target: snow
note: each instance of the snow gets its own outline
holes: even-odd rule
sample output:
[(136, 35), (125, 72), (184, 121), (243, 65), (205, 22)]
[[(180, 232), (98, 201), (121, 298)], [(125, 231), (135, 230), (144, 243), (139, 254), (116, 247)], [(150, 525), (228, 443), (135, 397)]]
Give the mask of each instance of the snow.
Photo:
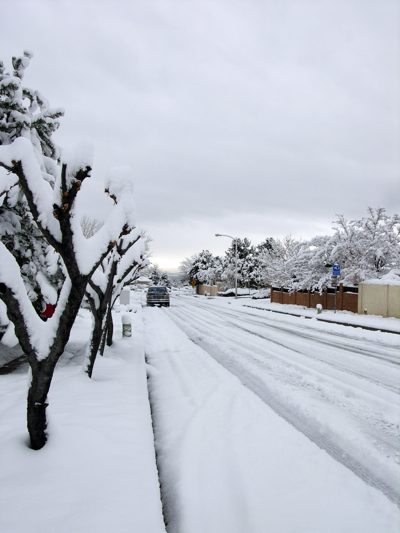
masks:
[(144, 276), (142, 275), (137, 278), (134, 283), (138, 284), (143, 283), (152, 283), (151, 279), (146, 276)]
[(94, 172), (90, 179), (85, 179), (82, 184), (79, 193), (76, 198), (76, 208), (82, 215), (100, 222), (100, 223), (104, 223), (114, 204), (108, 195), (104, 194), (104, 183), (96, 176), (98, 175)]
[(256, 291), (256, 292), (252, 294), (252, 299), (265, 299), (270, 297), (271, 290), (268, 288), (263, 288), (265, 289), (260, 289)]
[[(92, 381), (81, 371), (90, 328), (90, 313), (80, 310), (69, 344), (56, 369), (49, 399), (49, 441), (41, 451), (27, 449), (25, 422), (27, 375), (26, 366), (9, 375), (1, 376), (0, 435), (0, 531), (10, 533), (89, 533), (165, 532), (161, 502), (169, 533), (361, 533), (398, 533), (400, 511), (373, 482), (376, 473), (389, 484), (399, 482), (398, 432), (399, 336), (271, 313), (243, 306), (252, 299), (204, 298), (188, 296), (188, 291), (173, 291), (170, 309), (142, 308), (139, 301), (146, 296), (140, 291), (133, 291), (131, 306), (115, 305), (115, 345), (97, 360)], [(346, 461), (353, 451), (370, 466), (371, 480)], [(122, 322), (128, 310), (132, 325), (132, 338), (122, 338)], [(335, 455), (335, 445), (343, 455)]]
[(395, 333), (400, 333), (400, 319), (393, 317), (384, 317), (373, 315), (365, 315), (355, 314), (349, 311), (332, 311), (323, 309), (321, 314), (317, 316), (316, 310), (298, 305), (271, 303), (269, 299), (262, 302), (255, 302), (250, 299), (241, 299), (239, 305), (244, 305), (256, 309), (286, 313), (291, 313), (298, 314), (302, 316), (315, 318), (315, 321), (321, 319), (334, 322), (340, 322), (354, 325), (354, 327), (369, 327), (386, 330), (391, 330)]
[[(2, 194), (6, 192), (17, 183), (18, 180), (14, 174), (9, 172), (5, 169), (1, 167), (0, 168), (0, 183), (1, 185), (0, 190), (0, 194)], [(0, 201), (3, 202), (5, 196), (1, 196), (3, 197), (0, 197)]]
[[(307, 532), (330, 533), (362, 532), (381, 533), (397, 532), (400, 517), (397, 507), (376, 490), (363, 482), (349, 470), (332, 458), (274, 412), (213, 359), (208, 353), (192, 342), (169, 318), (170, 313), (155, 309), (145, 309), (145, 344), (149, 371), (150, 395), (154, 417), (156, 444), (165, 514), (169, 531), (176, 533), (219, 533), (225, 531), (232, 533), (275, 531), (281, 533)], [(201, 328), (198, 332), (199, 338), (208, 334)], [(185, 307), (186, 321), (192, 321)], [(214, 335), (209, 342), (215, 343)]]
[(7, 310), (6, 306), (5, 305), (1, 299), (0, 302), (0, 326), (8, 323)]
[[(0, 282), (5, 283), (13, 292), (18, 301), (25, 322), (31, 345), (36, 351), (38, 360), (42, 360), (48, 356), (50, 346), (55, 336), (71, 290), (71, 281), (68, 276), (63, 284), (54, 315), (50, 320), (43, 322), (37, 314), (29, 298), (20, 274), (19, 266), (14, 258), (1, 241), (0, 243)], [(50, 285), (46, 282), (44, 277), (39, 276), (38, 280), (39, 284), (44, 291), (44, 296), (51, 303), (57, 299), (57, 295)], [(83, 254), (86, 260), (86, 267), (89, 268), (93, 259), (99, 255), (99, 251), (92, 248), (88, 251), (86, 245), (86, 251), (87, 255)], [(104, 276), (97, 272), (95, 277), (95, 281), (105, 282)], [(91, 241), (95, 236), (90, 239), (83, 239), (87, 242)], [(79, 251), (84, 252), (83, 247)], [(137, 250), (131, 253), (135, 254)]]
[[(90, 238), (86, 238), (83, 233), (81, 224), (83, 215), (87, 215), (86, 206), (88, 203), (88, 189), (85, 189), (85, 201), (76, 202), (73, 207), (71, 221), (73, 232), (74, 245), (76, 252), (76, 257), (80, 271), (84, 274), (91, 272), (94, 266), (106, 251), (110, 243), (116, 240), (120, 234), (125, 224), (132, 228), (135, 226), (135, 214), (132, 179), (131, 177), (122, 179), (121, 173), (116, 175), (122, 180), (117, 184), (117, 177), (111, 183), (109, 179), (104, 185), (99, 181), (94, 182), (90, 188), (91, 194), (97, 188), (97, 192), (94, 197), (90, 199), (92, 203), (99, 194), (103, 185), (111, 187), (110, 194), (114, 194), (118, 203), (112, 205), (101, 215), (94, 218), (104, 224)], [(104, 206), (104, 200), (100, 203)], [(102, 191), (103, 196), (107, 196)]]
[(1, 343), (10, 348), (12, 348), (18, 345), (18, 340), (15, 334), (15, 330), (14, 326), (12, 322), (9, 322), (5, 331), (2, 337), (1, 338)]
[(41, 271), (38, 271), (36, 275), (36, 279), (40, 288), (42, 294), (46, 302), (52, 304), (56, 304), (57, 300), (57, 292), (54, 287), (54, 286), (49, 283), (47, 279)]
[(363, 281), (363, 284), (374, 285), (400, 285), (400, 270), (398, 269), (394, 269), (384, 275), (380, 278), (370, 279)]
[(109, 191), (110, 195), (114, 195), (119, 198), (129, 190), (129, 194), (133, 195), (133, 190), (132, 169), (128, 166), (118, 166), (110, 169), (107, 175), (105, 182), (106, 187)]
[(132, 323), (132, 314), (130, 313), (125, 313), (127, 314), (123, 314), (121, 318), (123, 326), (124, 325), (131, 325)]
[(134, 243), (122, 256), (119, 261), (118, 266), (118, 276), (123, 276), (126, 271), (135, 263), (141, 264), (141, 257), (145, 251), (146, 245), (146, 241), (143, 237), (142, 233), (137, 229), (133, 229), (129, 235), (124, 237), (123, 249), (126, 249), (133, 241)]
[(71, 180), (81, 169), (84, 170), (88, 167), (92, 167), (94, 156), (94, 146), (90, 143), (81, 141), (81, 142), (72, 147), (62, 151), (62, 160), (67, 166), (67, 183), (68, 189), (71, 185)]
[(221, 364), (233, 373), (277, 412), (301, 430), (339, 460), (357, 472), (365, 479), (371, 480), (394, 499), (400, 502), (400, 467), (398, 442), (400, 438), (399, 384), (400, 380), (400, 341), (397, 335), (356, 329), (272, 313), (268, 314), (254, 309), (243, 308), (235, 302), (231, 305), (223, 299), (194, 301), (190, 298), (178, 298), (171, 311), (173, 318), (187, 334)]
[[(247, 296), (255, 294), (258, 292), (253, 289), (237, 287), (237, 292), (238, 296)], [(217, 293), (221, 296), (234, 296), (236, 292), (234, 286), (233, 288), (229, 288), (224, 291)]]
[(28, 296), (23, 282), (17, 262), (1, 241), (0, 244), (0, 262), (1, 266), (0, 273), (0, 281), (12, 290), (19, 303), (29, 336), (31, 344), (37, 348), (38, 356), (39, 360), (47, 355), (48, 347), (55, 334), (57, 324), (54, 318), (47, 322), (43, 322), (36, 313)]
[[(31, 142), (27, 138), (19, 137), (12, 144), (8, 145), (0, 146), (0, 161), (9, 167), (12, 167), (12, 161), (21, 161), (25, 177), (29, 188), (33, 196), (34, 201), (39, 213), (38, 222), (48, 229), (55, 239), (61, 242), (61, 234), (58, 222), (53, 216), (53, 191), (49, 183), (43, 179), (41, 169), (35, 151)], [(10, 183), (6, 183), (7, 188)]]
[(26, 448), (25, 412), (26, 370), (1, 377), (2, 401), (0, 407), (0, 531), (10, 533), (72, 533), (130, 533), (135, 532), (158, 533), (165, 532), (162, 516), (157, 473), (155, 465), (153, 439), (147, 391), (143, 346), (138, 336), (127, 339), (121, 339), (121, 328), (117, 319), (116, 345), (96, 362), (93, 380), (82, 373), (81, 362), (88, 334), (90, 320), (86, 312), (81, 311), (73, 331), (70, 343), (56, 371), (50, 395), (50, 405), (48, 410), (50, 437), (44, 449), (38, 452)]

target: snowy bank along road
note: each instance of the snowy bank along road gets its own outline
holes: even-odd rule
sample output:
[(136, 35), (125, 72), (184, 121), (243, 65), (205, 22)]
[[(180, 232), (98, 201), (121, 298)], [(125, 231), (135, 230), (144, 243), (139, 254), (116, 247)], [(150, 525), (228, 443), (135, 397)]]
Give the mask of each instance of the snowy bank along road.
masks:
[(262, 401), (316, 444), (370, 485), (381, 491), (394, 503), (400, 505), (400, 341), (398, 336), (306, 320), (294, 317), (271, 314), (243, 307), (240, 302), (187, 296), (174, 296), (171, 309), (166, 312), (186, 335), (259, 397)]

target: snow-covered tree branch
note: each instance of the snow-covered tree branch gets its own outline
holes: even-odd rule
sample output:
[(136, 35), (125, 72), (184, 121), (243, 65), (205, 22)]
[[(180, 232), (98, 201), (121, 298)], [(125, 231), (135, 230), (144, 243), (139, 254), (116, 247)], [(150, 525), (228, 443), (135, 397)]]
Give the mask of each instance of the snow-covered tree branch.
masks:
[[(115, 248), (117, 240), (130, 233), (135, 224), (132, 208), (133, 192), (131, 178), (123, 173), (113, 174), (106, 182), (107, 192), (99, 184), (97, 189), (109, 199), (110, 207), (104, 215), (101, 228), (88, 240), (83, 234), (81, 224), (89, 189), (84, 187), (91, 174), (91, 163), (86, 150), (78, 151), (58, 164), (57, 160), (49, 161), (58, 151), (51, 138), (60, 113), (52, 113), (37, 92), (24, 90), (21, 85), (24, 70), (31, 56), (25, 55), (21, 60), (13, 59), (14, 75), (8, 75), (2, 66), (0, 73), (0, 122), (1, 128), (0, 167), (9, 174), (0, 187), (0, 192), (6, 197), (0, 213), (11, 223), (7, 234), (15, 235), (25, 214), (39, 232), (39, 239), (50, 258), (50, 247), (58, 256), (63, 275), (55, 291), (46, 290), (45, 276), (38, 272), (35, 279), (42, 292), (57, 298), (55, 314), (46, 321), (41, 319), (29, 295), (30, 288), (24, 281), (21, 256), (11, 245), (0, 243), (0, 297), (6, 306), (9, 320), (14, 324), (17, 337), (28, 358), (32, 374), (28, 395), (28, 428), (32, 448), (39, 449), (46, 443), (46, 417), (47, 397), (55, 367), (66, 345), (89, 280), (98, 267)], [(27, 243), (33, 248), (32, 240), (27, 234)], [(37, 107), (47, 110), (43, 114)]]
[[(322, 290), (331, 283), (331, 265), (336, 262), (341, 265), (343, 281), (354, 284), (369, 278), (380, 277), (389, 271), (400, 267), (400, 215), (388, 215), (383, 208), (368, 208), (366, 217), (349, 221), (342, 215), (338, 216), (334, 223), (334, 233), (330, 236), (318, 236), (306, 241), (299, 241), (289, 236), (281, 240), (269, 238), (257, 246), (253, 246), (248, 239), (237, 239), (238, 256), (237, 271), (239, 285), (284, 287), (290, 290)], [(208, 283), (212, 280), (221, 279), (233, 284), (236, 267), (234, 243), (228, 248), (222, 262), (208, 251), (204, 251), (184, 261), (181, 266), (181, 270), (186, 279), (198, 283)]]
[(91, 378), (98, 351), (103, 351), (106, 340), (109, 346), (112, 342), (113, 328), (112, 309), (123, 288), (127, 283), (132, 281), (134, 276), (147, 264), (146, 253), (146, 236), (138, 231), (132, 230), (126, 234), (120, 237), (110, 255), (98, 267), (88, 284), (86, 291), (86, 295), (92, 313), (93, 323), (85, 366), (87, 373)]

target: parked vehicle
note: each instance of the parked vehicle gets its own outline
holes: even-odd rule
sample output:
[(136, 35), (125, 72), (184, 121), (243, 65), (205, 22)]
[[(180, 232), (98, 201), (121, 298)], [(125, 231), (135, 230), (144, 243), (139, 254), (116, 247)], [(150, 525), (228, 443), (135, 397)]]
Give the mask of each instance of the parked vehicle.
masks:
[(170, 296), (167, 287), (159, 286), (154, 286), (148, 288), (146, 299), (148, 306), (165, 306), (170, 307)]

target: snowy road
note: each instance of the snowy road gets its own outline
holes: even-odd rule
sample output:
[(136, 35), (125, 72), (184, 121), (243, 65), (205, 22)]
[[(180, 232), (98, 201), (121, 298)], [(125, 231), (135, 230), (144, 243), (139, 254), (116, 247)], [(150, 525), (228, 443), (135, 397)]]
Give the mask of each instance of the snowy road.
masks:
[(233, 374), (276, 412), (323, 449), (369, 484), (378, 489), (394, 502), (400, 505), (400, 349), (398, 336), (312, 322), (303, 319), (272, 314), (243, 307), (237, 302), (230, 303), (221, 299), (210, 300), (176, 295), (171, 309), (166, 312), (187, 335), (193, 341)]

